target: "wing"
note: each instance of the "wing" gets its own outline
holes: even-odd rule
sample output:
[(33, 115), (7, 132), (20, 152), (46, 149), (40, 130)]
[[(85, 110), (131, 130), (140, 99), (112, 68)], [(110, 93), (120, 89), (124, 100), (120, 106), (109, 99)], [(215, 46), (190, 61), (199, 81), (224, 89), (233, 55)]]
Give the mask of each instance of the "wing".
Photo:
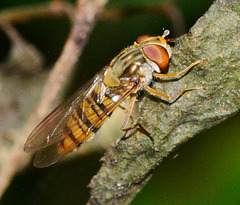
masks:
[[(32, 133), (29, 137), (25, 145), (25, 151), (38, 151), (33, 164), (37, 167), (46, 167), (58, 161), (69, 152), (80, 146), (93, 137), (94, 131), (100, 129), (102, 125), (120, 103), (130, 95), (135, 89), (135, 87), (124, 88), (122, 92), (116, 89), (115, 91), (107, 92), (104, 98), (102, 99), (102, 79), (100, 75), (99, 80), (94, 82), (92, 86), (86, 86), (82, 89), (73, 97), (73, 101), (71, 100), (68, 102), (59, 106), (48, 116), (43, 121)], [(83, 123), (85, 118), (86, 119), (91, 122), (87, 132), (83, 132), (74, 140), (73, 140), (64, 147), (64, 151), (59, 151), (59, 146), (64, 140), (63, 133), (67, 132), (66, 127), (68, 127), (72, 130), (77, 123), (72, 123), (76, 114), (80, 104), (84, 107), (85, 112), (84, 113), (85, 116), (82, 116), (81, 113), (77, 115)], [(98, 102), (101, 98), (103, 102)], [(93, 130), (89, 133), (88, 132), (89, 130)], [(85, 120), (85, 125), (87, 124)]]
[(50, 113), (33, 131), (28, 138), (24, 146), (24, 151), (28, 152), (32, 152), (37, 151), (46, 147), (62, 140), (62, 135), (60, 134), (64, 131), (64, 126), (67, 122), (73, 111), (73, 107), (77, 104), (78, 104), (82, 101), (83, 97), (93, 85), (92, 82), (94, 81), (92, 80), (84, 86), (79, 89), (76, 93), (65, 102), (61, 104)]

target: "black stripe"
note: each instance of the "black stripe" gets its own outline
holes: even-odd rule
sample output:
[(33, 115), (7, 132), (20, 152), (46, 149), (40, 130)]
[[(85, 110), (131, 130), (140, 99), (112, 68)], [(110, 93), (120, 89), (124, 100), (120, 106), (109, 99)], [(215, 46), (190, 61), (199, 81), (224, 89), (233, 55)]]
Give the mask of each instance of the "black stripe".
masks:
[(100, 128), (94, 127), (96, 126), (92, 126), (91, 129), (95, 134)]
[(69, 128), (67, 133), (68, 135), (75, 144), (78, 145), (77, 139), (72, 132), (70, 128)]
[(98, 114), (98, 112), (95, 107), (94, 104), (92, 104), (89, 98), (86, 98), (87, 101), (96, 115), (100, 118), (102, 117)]
[(64, 139), (59, 142), (59, 143), (63, 149), (65, 149), (64, 144)]
[[(109, 116), (112, 114), (108, 109), (103, 103), (98, 103), (97, 100), (97, 95), (95, 91), (93, 90), (91, 94), (91, 98), (92, 97), (94, 101), (101, 110)], [(111, 101), (111, 98), (110, 99)]]
[[(77, 124), (79, 128), (79, 130), (80, 128), (84, 135), (85, 130), (84, 132), (84, 130), (82, 126), (81, 125), (79, 120), (80, 120), (80, 118), (78, 119), (76, 118), (74, 114), (73, 113), (72, 117), (77, 123)], [(80, 142), (78, 143), (74, 143), (78, 146), (76, 147), (79, 147), (84, 143)], [(70, 137), (71, 139), (71, 136)], [(75, 136), (74, 135), (74, 137), (75, 137)]]
[[(80, 121), (80, 117), (79, 119), (76, 119), (76, 118), (73, 113), (72, 117), (77, 123), (77, 125), (82, 131), (84, 134), (84, 130), (79, 121)], [(77, 115), (78, 115), (78, 114), (77, 113)]]
[(81, 119), (80, 117), (83, 116), (82, 123), (86, 125), (88, 128), (92, 130), (92, 132), (96, 133), (99, 129), (99, 128), (93, 126), (92, 124), (85, 115), (82, 111), (81, 107), (80, 106), (76, 109), (77, 111), (77, 113), (79, 117)]
[(105, 93), (105, 96), (110, 99), (112, 99), (112, 98), (109, 94)]

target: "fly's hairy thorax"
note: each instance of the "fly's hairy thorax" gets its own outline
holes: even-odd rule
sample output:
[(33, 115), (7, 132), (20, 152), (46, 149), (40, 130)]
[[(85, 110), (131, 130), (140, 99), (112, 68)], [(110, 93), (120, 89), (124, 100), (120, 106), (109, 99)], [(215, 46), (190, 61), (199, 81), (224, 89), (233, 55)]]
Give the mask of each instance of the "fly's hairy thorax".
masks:
[(113, 73), (120, 81), (122, 86), (127, 86), (132, 83), (137, 82), (141, 83), (140, 88), (140, 89), (144, 89), (147, 85), (149, 85), (152, 80), (152, 74), (154, 70), (153, 68), (154, 64), (146, 59), (140, 49), (134, 45), (132, 46), (127, 48), (122, 51), (110, 64), (110, 69), (112, 69)]

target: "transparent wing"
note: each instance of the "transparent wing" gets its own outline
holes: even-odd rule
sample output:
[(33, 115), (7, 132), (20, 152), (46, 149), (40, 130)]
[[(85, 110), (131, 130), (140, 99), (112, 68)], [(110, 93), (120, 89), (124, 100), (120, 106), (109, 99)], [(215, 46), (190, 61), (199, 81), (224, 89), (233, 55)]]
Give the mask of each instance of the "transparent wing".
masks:
[(50, 113), (33, 131), (28, 138), (24, 146), (24, 151), (28, 152), (32, 152), (37, 151), (55, 143), (61, 141), (63, 136), (62, 133), (66, 124), (74, 109), (72, 108), (77, 104), (78, 104), (82, 101), (83, 97), (88, 91), (91, 87), (93, 81), (91, 81), (88, 83), (80, 89), (68, 100), (62, 104), (61, 104)]
[[(35, 167), (42, 168), (47, 167), (55, 163), (64, 157), (67, 153), (68, 152), (59, 152), (58, 145), (58, 143), (54, 143), (38, 151), (36, 155), (33, 163)], [(74, 144), (75, 143), (71, 144), (69, 148), (71, 147), (74, 148)]]
[[(39, 167), (46, 167), (51, 165), (58, 161), (69, 152), (76, 148), (76, 144), (74, 141), (67, 147), (66, 147), (64, 152), (59, 152), (59, 145), (58, 141), (54, 141), (56, 142), (52, 144), (47, 144), (50, 146), (45, 147), (37, 152), (37, 154), (34, 161), (34, 166)], [(104, 98), (102, 103), (106, 106), (107, 109), (99, 116), (97, 118), (95, 114), (91, 114), (87, 117), (93, 122), (91, 126), (97, 127), (101, 127), (104, 122), (104, 118), (114, 111), (116, 107), (134, 91), (134, 87), (132, 87), (119, 94), (117, 100), (107, 100), (111, 98)], [(79, 136), (78, 141), (80, 137), (81, 139), (82, 137), (82, 144), (93, 137), (86, 134), (82, 134), (82, 136)], [(98, 114), (100, 110), (99, 106), (94, 105), (94, 103), (89, 104), (87, 103), (86, 102), (85, 107), (86, 110), (90, 108), (91, 105), (91, 107), (95, 107), (97, 113), (98, 111)], [(75, 104), (71, 106), (73, 110), (71, 114), (74, 114), (76, 104)], [(111, 95), (112, 98), (115, 95)]]

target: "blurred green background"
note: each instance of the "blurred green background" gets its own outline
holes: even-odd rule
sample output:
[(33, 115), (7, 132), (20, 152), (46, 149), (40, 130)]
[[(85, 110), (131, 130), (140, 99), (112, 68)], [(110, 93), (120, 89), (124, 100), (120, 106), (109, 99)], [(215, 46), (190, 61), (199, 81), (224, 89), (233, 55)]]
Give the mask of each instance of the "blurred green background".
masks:
[[(240, 125), (240, 113), (226, 121), (198, 135), (169, 156), (160, 165), (154, 172), (152, 179), (133, 201), (132, 205), (159, 204), (240, 204)], [(44, 169), (36, 169), (31, 165), (23, 172), (17, 175), (0, 202), (1, 205), (9, 205), (16, 204), (20, 205), (55, 204), (59, 205), (63, 204), (74, 205), (86, 204), (89, 196), (89, 191), (86, 187), (92, 177), (96, 173), (100, 166), (99, 160), (104, 153), (95, 153), (90, 155), (76, 158), (52, 166)], [(143, 7), (155, 6), (168, 1), (146, 0), (124, 0), (120, 1), (111, 0), (108, 5), (108, 9), (125, 9), (129, 10), (141, 8), (141, 12), (129, 15), (113, 20), (99, 20), (90, 36), (89, 40), (79, 61), (73, 85), (74, 89), (80, 86), (79, 80), (86, 81), (111, 60), (120, 50), (133, 42), (139, 36), (145, 34), (162, 34), (164, 28), (172, 31), (173, 27), (167, 18), (160, 14), (151, 14), (142, 12)], [(58, 57), (70, 29), (70, 24), (66, 18), (50, 18), (45, 20), (38, 20), (15, 26), (26, 39), (31, 42), (43, 53), (46, 60), (46, 67), (51, 67)], [(211, 0), (177, 0), (172, 1), (183, 15), (188, 30), (200, 16), (204, 14), (212, 3)], [(40, 3), (34, 0), (0, 0), (0, 10), (17, 6)], [(9, 47), (9, 43), (4, 33), (0, 30), (0, 61), (6, 57)], [(172, 32), (171, 37), (175, 37)]]

